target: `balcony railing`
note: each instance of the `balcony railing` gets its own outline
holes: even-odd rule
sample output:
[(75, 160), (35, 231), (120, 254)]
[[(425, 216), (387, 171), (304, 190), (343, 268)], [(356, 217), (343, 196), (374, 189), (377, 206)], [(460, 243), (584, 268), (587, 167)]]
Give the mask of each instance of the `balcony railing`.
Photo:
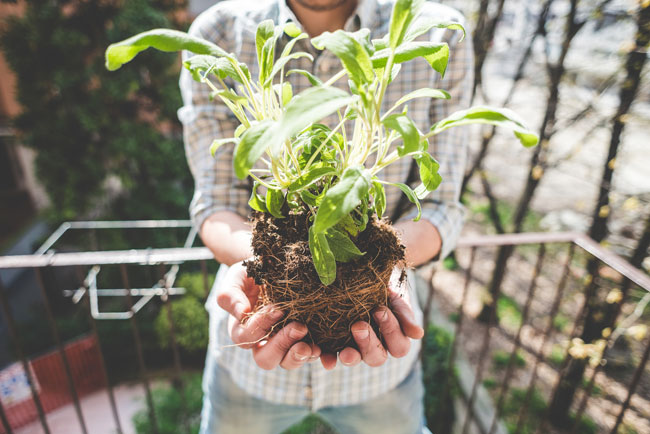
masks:
[[(650, 348), (650, 339), (641, 335), (639, 341), (625, 337), (632, 324), (649, 324), (642, 307), (649, 301), (650, 277), (584, 235), (569, 233), (532, 233), (511, 235), (475, 236), (462, 239), (456, 252), (460, 270), (448, 271), (438, 266), (422, 292), (430, 322), (447, 328), (454, 334), (448, 362), (449, 377), (454, 377), (463, 411), (449, 407), (457, 413), (456, 426), (461, 433), (531, 432), (531, 419), (537, 432), (584, 432), (584, 414), (594, 420), (596, 432), (618, 433), (625, 421), (638, 432), (650, 432), (647, 418), (650, 397), (637, 395), (639, 385), (650, 383), (646, 369)], [(170, 297), (183, 296), (184, 288), (175, 286), (177, 273), (197, 269), (203, 277), (203, 289), (208, 293), (214, 258), (206, 247), (193, 247), (195, 233), (186, 221), (120, 223), (71, 223), (63, 225), (34, 256), (0, 256), (0, 269), (26, 269), (34, 274), (44, 306), (44, 316), (65, 381), (58, 386), (74, 405), (81, 432), (91, 432), (80, 402), (80, 383), (71, 345), (64, 342), (58, 323), (57, 309), (49, 304), (53, 292), (64, 293), (85, 312), (89, 326), (86, 337), (96, 343), (91, 369), (98, 372), (109, 398), (109, 408), (119, 433), (125, 421), (120, 418), (112, 386), (116, 383), (97, 326), (103, 321), (128, 321), (132, 341), (121, 344), (134, 350), (137, 378), (144, 388), (151, 423), (156, 431), (156, 414), (153, 406), (151, 360), (147, 364), (141, 325), (136, 318), (149, 302), (166, 311), (170, 326), (169, 338), (171, 377), (181, 389), (185, 369), (175, 331), (174, 316), (170, 307)], [(72, 230), (96, 231), (106, 227), (140, 229), (177, 227), (188, 231), (183, 247), (104, 251), (56, 252), (52, 250), (61, 236)], [(0, 285), (0, 303), (7, 334), (29, 388), (30, 402), (44, 432), (49, 433), (42, 382), (35, 378), (34, 358), (25, 351), (28, 337), (22, 334), (6, 289)], [(508, 300), (516, 318), (509, 322), (497, 304), (488, 318), (479, 319), (478, 301), (494, 263), (492, 251), (500, 246), (513, 246), (516, 253), (497, 298)], [(582, 368), (575, 398), (568, 400), (570, 423), (558, 429), (552, 402), (569, 386), (577, 365)], [(595, 308), (601, 304), (612, 311), (607, 330), (591, 341), (579, 340), (586, 332)], [(606, 361), (624, 338), (627, 351), (633, 356), (625, 374), (609, 375)], [(12, 407), (0, 402), (0, 417), (4, 432), (12, 433), (19, 424), (12, 416)], [(72, 270), (78, 285), (66, 286), (53, 270)], [(124, 310), (114, 309), (119, 303), (107, 304), (102, 300), (109, 297), (124, 303)], [(588, 264), (597, 261), (597, 275), (587, 275)], [(519, 401), (516, 415), (509, 406), (513, 398)], [(534, 405), (539, 394), (545, 406)], [(568, 323), (559, 327), (559, 318)], [(436, 421), (430, 421), (435, 433)], [(109, 281), (114, 287), (103, 287)]]

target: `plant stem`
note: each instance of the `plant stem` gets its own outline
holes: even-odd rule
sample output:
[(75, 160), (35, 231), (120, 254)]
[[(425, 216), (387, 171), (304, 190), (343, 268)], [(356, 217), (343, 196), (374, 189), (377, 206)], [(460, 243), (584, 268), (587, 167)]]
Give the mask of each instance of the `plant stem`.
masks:
[(249, 175), (256, 181), (265, 187), (269, 189), (276, 189), (276, 188), (267, 183), (250, 171), (249, 170)]
[(344, 69), (343, 69), (329, 79), (328, 81), (323, 84), (323, 86), (327, 87), (332, 85), (335, 82), (346, 74), (346, 70)]

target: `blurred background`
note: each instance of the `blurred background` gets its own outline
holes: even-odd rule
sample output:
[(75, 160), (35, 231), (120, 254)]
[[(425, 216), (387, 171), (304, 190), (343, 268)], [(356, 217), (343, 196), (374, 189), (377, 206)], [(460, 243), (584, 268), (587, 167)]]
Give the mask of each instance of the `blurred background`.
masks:
[[(462, 198), (470, 214), (458, 251), (443, 262), (420, 269), (422, 299), (432, 306), (427, 313), (430, 323), (424, 352), (428, 415), (435, 433), (650, 433), (649, 303), (650, 279), (650, 83), (646, 64), (650, 30), (650, 2), (634, 0), (466, 0), (441, 2), (461, 10), (468, 19), (476, 61), (473, 103), (508, 107), (520, 114), (541, 137), (541, 145), (529, 151), (514, 144), (510, 135), (488, 128), (474, 129)], [(202, 306), (217, 268), (187, 220), (193, 184), (185, 159), (176, 110), (182, 105), (178, 88), (179, 56), (150, 51), (142, 54), (118, 74), (105, 71), (103, 54), (107, 45), (156, 26), (186, 30), (194, 17), (216, 1), (144, 0), (1, 0), (0, 9), (0, 319), (0, 432), (197, 432), (201, 399), (200, 378), (207, 342), (207, 316)], [(328, 427), (312, 417), (290, 432), (330, 432)]]

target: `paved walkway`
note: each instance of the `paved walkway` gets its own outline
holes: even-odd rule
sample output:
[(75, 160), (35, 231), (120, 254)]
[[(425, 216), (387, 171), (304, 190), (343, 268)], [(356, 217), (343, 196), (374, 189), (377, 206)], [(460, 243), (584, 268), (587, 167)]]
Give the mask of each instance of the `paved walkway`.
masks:
[[(103, 390), (84, 397), (80, 402), (89, 433), (96, 434), (112, 434), (116, 432), (116, 427), (111, 410), (107, 392)], [(120, 420), (124, 434), (130, 434), (135, 433), (131, 420), (134, 414), (144, 407), (144, 391), (140, 384), (117, 386), (114, 390)], [(47, 421), (52, 434), (82, 434), (75, 411), (74, 406), (70, 404), (47, 414)], [(38, 421), (14, 431), (17, 434), (39, 434), (44, 432)]]

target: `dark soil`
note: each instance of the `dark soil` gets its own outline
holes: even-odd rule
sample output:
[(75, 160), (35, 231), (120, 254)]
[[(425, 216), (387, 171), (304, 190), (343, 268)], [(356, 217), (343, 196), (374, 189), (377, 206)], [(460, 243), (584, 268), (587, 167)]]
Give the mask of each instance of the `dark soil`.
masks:
[(337, 264), (337, 278), (331, 285), (325, 286), (321, 283), (312, 261), (308, 240), (309, 214), (290, 214), (287, 218), (277, 219), (263, 213), (255, 213), (252, 218), (254, 259), (245, 263), (248, 273), (262, 288), (257, 308), (273, 303), (286, 313), (279, 327), (294, 320), (306, 324), (309, 332), (305, 341), (319, 345), (323, 352), (335, 353), (348, 346), (356, 347), (350, 331), (351, 325), (358, 321), (367, 321), (379, 332), (371, 314), (374, 309), (388, 303), (390, 277), (395, 266), (404, 262), (405, 249), (393, 228), (386, 222), (371, 218), (365, 231), (352, 240), (365, 255), (357, 261)]

